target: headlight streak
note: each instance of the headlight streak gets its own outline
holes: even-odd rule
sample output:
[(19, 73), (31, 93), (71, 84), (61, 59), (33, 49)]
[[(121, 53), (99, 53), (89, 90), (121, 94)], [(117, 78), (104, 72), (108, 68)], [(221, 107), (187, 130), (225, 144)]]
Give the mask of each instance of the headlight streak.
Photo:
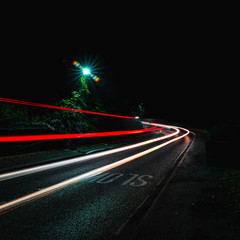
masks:
[[(86, 179), (100, 174), (120, 166), (136, 159), (150, 153), (170, 144), (183, 138), (189, 134), (189, 131), (185, 129), (181, 128), (179, 128), (187, 132), (186, 133), (180, 136), (154, 147), (144, 151), (118, 161), (90, 171), (88, 172), (56, 184), (35, 192), (19, 198), (4, 204), (0, 205), (0, 214), (3, 214), (28, 203), (36, 200), (50, 194), (55, 192), (70, 185), (77, 183)], [(177, 127), (172, 127), (170, 128), (177, 129), (179, 134), (179, 129), (175, 128)]]
[[(40, 166), (28, 168), (21, 170), (11, 172), (2, 174), (0, 174), (0, 182), (3, 181), (14, 178), (38, 172), (55, 168), (64, 166), (75, 163), (80, 162), (91, 160), (91, 159), (109, 155), (112, 154), (128, 150), (146, 145), (155, 142), (166, 139), (172, 137), (176, 135), (180, 132), (178, 128), (174, 128), (175, 132), (172, 133), (164, 136), (145, 141), (127, 146), (101, 152), (92, 154), (90, 155), (78, 157), (68, 160), (66, 160), (54, 163), (46, 164)], [(157, 124), (152, 124), (150, 125), (156, 125), (161, 126), (163, 125)]]
[[(164, 128), (176, 130), (175, 132), (162, 137), (157, 138), (128, 146), (110, 150), (82, 157), (79, 157), (51, 164), (47, 164), (42, 166), (30, 168), (0, 175), (0, 181), (1, 181), (45, 170), (77, 162), (89, 160), (93, 158), (115, 153), (144, 145), (172, 137), (180, 132), (177, 127), (153, 123), (141, 122), (145, 124), (153, 125), (154, 127), (146, 129), (127, 131), (103, 132), (95, 133), (55, 134), (44, 135), (14, 136), (0, 136), (0, 142), (23, 141), (28, 141), (73, 138), (86, 137), (113, 136), (140, 133), (150, 131), (156, 131)], [(181, 136), (177, 137), (159, 145), (139, 153), (123, 159), (88, 172), (43, 189), (19, 198), (4, 204), (0, 205), (0, 214), (3, 214), (30, 202), (36, 200), (59, 190), (73, 184), (110, 170), (157, 150), (167, 145), (184, 137), (190, 133), (187, 129), (181, 129), (187, 132)], [(135, 119), (135, 117), (124, 116), (102, 113), (94, 112), (51, 105), (28, 102), (4, 98), (0, 98), (0, 101), (33, 106), (53, 109), (70, 111), (113, 117)], [(161, 126), (161, 128), (157, 128), (157, 126)]]

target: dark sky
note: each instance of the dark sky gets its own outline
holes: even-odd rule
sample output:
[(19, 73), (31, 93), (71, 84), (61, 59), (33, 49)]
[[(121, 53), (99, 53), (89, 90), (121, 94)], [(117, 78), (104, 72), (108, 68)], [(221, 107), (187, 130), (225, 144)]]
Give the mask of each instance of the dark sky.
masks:
[(119, 108), (119, 114), (125, 113), (126, 104), (131, 105), (143, 103), (147, 111), (146, 116), (176, 121), (181, 120), (189, 122), (206, 123), (226, 119), (233, 119), (237, 116), (238, 88), (235, 75), (237, 66), (235, 58), (237, 53), (236, 44), (236, 32), (233, 26), (219, 20), (203, 21), (203, 18), (183, 17), (183, 19), (159, 18), (155, 14), (143, 17), (126, 19), (122, 14), (122, 19), (113, 20), (111, 16), (102, 21), (89, 19), (81, 24), (65, 22), (66, 18), (61, 16), (63, 21), (44, 22), (38, 21), (34, 26), (28, 22), (24, 22), (6, 27), (2, 45), (1, 84), (0, 93), (2, 97), (47, 103), (52, 104), (55, 97), (66, 97), (74, 88), (74, 68), (71, 64), (72, 60), (95, 63), (96, 72), (101, 78), (101, 83), (95, 87), (96, 94), (102, 97), (112, 94), (115, 98), (117, 108)]

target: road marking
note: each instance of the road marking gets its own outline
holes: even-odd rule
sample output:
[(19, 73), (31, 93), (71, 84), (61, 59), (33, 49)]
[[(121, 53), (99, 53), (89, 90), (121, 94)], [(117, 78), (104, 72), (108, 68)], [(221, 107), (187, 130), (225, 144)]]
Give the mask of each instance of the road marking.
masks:
[(121, 184), (124, 186), (128, 184), (137, 177), (140, 175), (136, 174), (129, 174), (127, 175), (132, 175), (132, 177), (126, 181)]
[(132, 182), (131, 181), (130, 186), (138, 187), (145, 186), (147, 183), (146, 178), (148, 178), (152, 179), (154, 177), (150, 175), (141, 175), (143, 176), (139, 176), (137, 179), (139, 182), (140, 180), (140, 183)]
[(105, 184), (110, 183), (118, 179), (124, 175), (125, 174), (118, 173), (114, 173), (112, 174), (111, 174), (105, 177), (100, 179), (101, 180), (96, 181), (96, 183)]
[(130, 219), (129, 217), (128, 219), (126, 219), (115, 233), (115, 236), (121, 235), (120, 234), (125, 227), (128, 223)]
[[(130, 185), (128, 186), (139, 187), (145, 186), (148, 182), (148, 180), (152, 179), (154, 177), (151, 175), (145, 175), (133, 174), (115, 173), (105, 173), (103, 174), (102, 174), (93, 178), (92, 180), (92, 178), (85, 180), (88, 182), (94, 182), (100, 184), (107, 184), (112, 183), (119, 179), (119, 184), (121, 184), (123, 186)], [(130, 179), (129, 177), (130, 175)], [(126, 179), (127, 177), (127, 181)]]
[(150, 196), (151, 195), (147, 195), (147, 197), (141, 202), (143, 203), (140, 203), (136, 209), (137, 210), (142, 207), (147, 200)]
[(110, 173), (104, 173), (99, 175), (98, 175), (94, 177), (93, 177), (85, 180), (88, 182), (93, 182), (97, 180), (98, 179), (102, 178), (102, 177), (107, 175)]
[(188, 135), (190, 131), (186, 130), (185, 129), (186, 133), (181, 136), (177, 137), (159, 145), (131, 156), (115, 162), (96, 169), (64, 181), (45, 188), (39, 191), (34, 192), (30, 194), (24, 196), (8, 202), (8, 203), (0, 205), (0, 213), (3, 214), (19, 207), (23, 205), (36, 200), (43, 197), (53, 193), (59, 190), (71, 185), (79, 182), (86, 179), (100, 174), (110, 170), (118, 167), (150, 153), (159, 149)]

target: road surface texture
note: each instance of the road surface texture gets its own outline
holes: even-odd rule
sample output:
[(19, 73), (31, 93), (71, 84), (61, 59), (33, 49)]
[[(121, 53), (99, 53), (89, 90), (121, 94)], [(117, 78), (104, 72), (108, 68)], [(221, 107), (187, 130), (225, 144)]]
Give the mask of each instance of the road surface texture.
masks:
[(164, 240), (172, 240), (176, 239), (181, 240), (224, 240), (240, 240), (240, 216), (230, 203), (229, 195), (224, 190), (214, 179), (212, 168), (206, 166), (205, 149), (205, 143), (203, 138), (198, 135), (192, 146), (183, 161), (175, 171), (172, 177), (163, 190), (155, 200), (151, 207), (145, 214), (138, 225), (136, 229), (125, 228), (125, 232), (122, 232), (121, 239), (142, 240), (146, 239), (151, 240), (159, 239)]
[[(0, 223), (1, 239), (107, 239), (128, 240), (145, 239), (175, 239), (185, 240), (219, 239), (230, 240), (240, 239), (240, 217), (234, 212), (233, 208), (229, 203), (229, 197), (225, 192), (216, 182), (209, 169), (206, 165), (204, 137), (190, 133), (186, 137), (132, 161), (95, 176), (76, 183), (23, 205), (4, 213), (0, 215)], [(6, 180), (0, 182), (0, 205), (12, 200), (47, 187), (108, 164), (128, 157), (168, 141), (168, 139), (110, 155), (91, 159), (91, 161), (85, 161), (71, 164)]]
[[(144, 212), (142, 206), (151, 199), (156, 190), (168, 172), (193, 140), (194, 136), (192, 133), (187, 136), (179, 140), (133, 160), (103, 173), (68, 186), (50, 194), (41, 195), (38, 199), (30, 200), (26, 203), (20, 206), (14, 207), (2, 213), (0, 216), (1, 239), (7, 239), (100, 239), (110, 239), (119, 238), (128, 227), (127, 223), (130, 218)], [(96, 169), (130, 157), (167, 142), (170, 139), (165, 139), (157, 142), (101, 157), (91, 159), (91, 161), (87, 161), (79, 162), (55, 168), (1, 181), (0, 186), (1, 195), (0, 200), (0, 206), (11, 201), (41, 190)], [(182, 135), (184, 131), (182, 129), (179, 134), (171, 138), (172, 139)]]

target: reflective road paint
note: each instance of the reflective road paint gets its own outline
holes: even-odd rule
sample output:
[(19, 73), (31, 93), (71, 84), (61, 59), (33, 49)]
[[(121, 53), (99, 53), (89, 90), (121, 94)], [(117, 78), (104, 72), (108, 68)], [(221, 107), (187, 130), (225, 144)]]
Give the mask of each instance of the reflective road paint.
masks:
[(106, 173), (102, 174), (93, 179), (85, 180), (89, 182), (94, 182), (100, 184), (107, 184), (115, 182), (117, 180), (118, 180), (120, 185), (125, 186), (141, 187), (146, 185), (151, 178), (152, 180), (153, 176), (151, 175), (144, 175), (134, 174), (128, 173), (130, 174), (120, 173)]

